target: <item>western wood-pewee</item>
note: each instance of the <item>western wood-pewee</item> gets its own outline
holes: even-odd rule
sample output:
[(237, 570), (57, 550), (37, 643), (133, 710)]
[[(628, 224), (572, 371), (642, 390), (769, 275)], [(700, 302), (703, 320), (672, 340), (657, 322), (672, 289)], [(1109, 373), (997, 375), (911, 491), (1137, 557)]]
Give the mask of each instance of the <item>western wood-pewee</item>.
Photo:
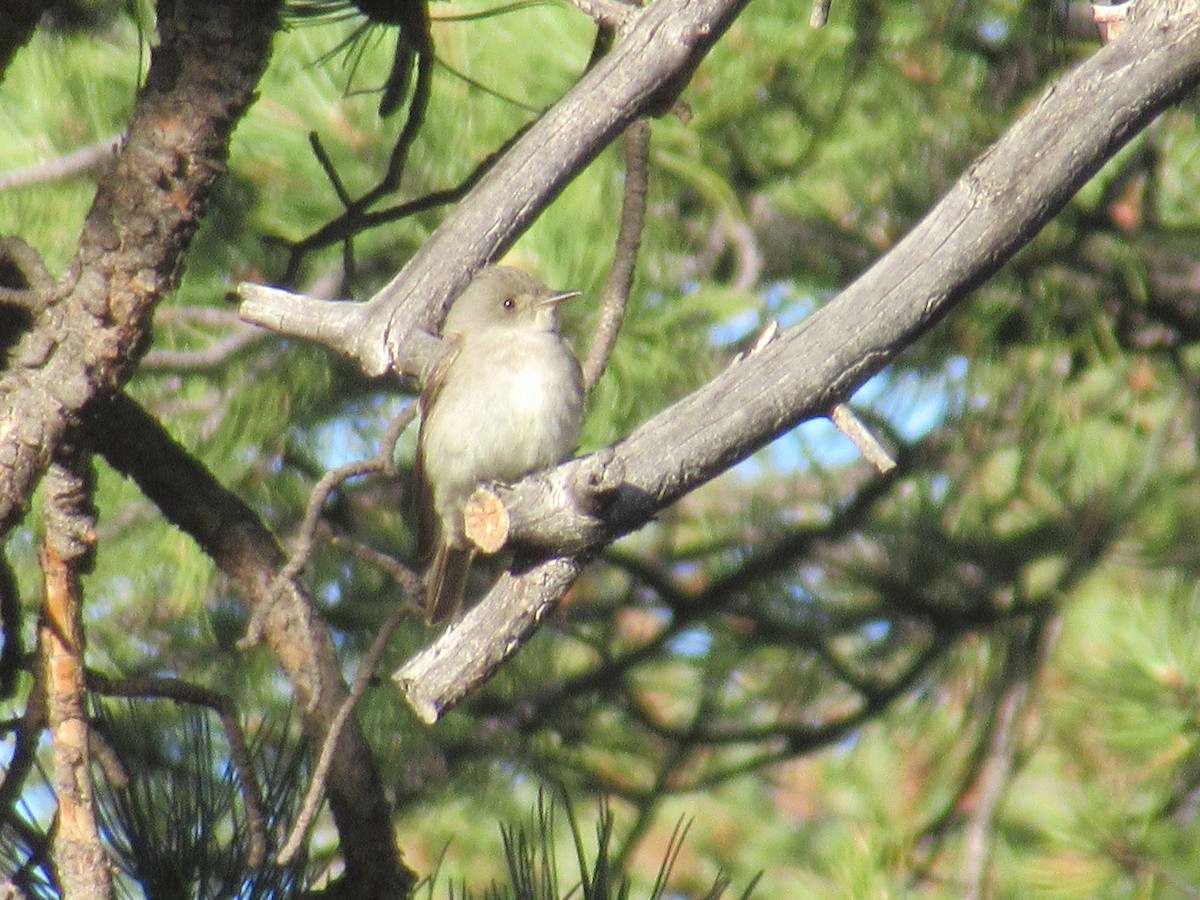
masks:
[(420, 401), (422, 415), (415, 466), (421, 549), (434, 552), (425, 584), (425, 617), (431, 625), (454, 615), (460, 606), (467, 572), (474, 551), (463, 535), (463, 506), (479, 484), (492, 481), (511, 481), (567, 458), (576, 446), (582, 421), (583, 389), (579, 363), (559, 332), (558, 305), (578, 292), (552, 292), (531, 275), (510, 267), (496, 266), (482, 269), (452, 305), (443, 328), (444, 350), (423, 387)]

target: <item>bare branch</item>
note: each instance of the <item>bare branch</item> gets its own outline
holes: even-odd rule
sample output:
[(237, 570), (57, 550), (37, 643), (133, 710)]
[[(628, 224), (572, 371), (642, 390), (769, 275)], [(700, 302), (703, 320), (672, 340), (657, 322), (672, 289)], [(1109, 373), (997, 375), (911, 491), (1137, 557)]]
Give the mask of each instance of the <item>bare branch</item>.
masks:
[(58, 455), (46, 478), (45, 538), (41, 558), (44, 583), (44, 595), (38, 635), (52, 757), (50, 778), (57, 802), (57, 827), (52, 838), (56, 872), (64, 895), (73, 898), (108, 900), (112, 893), (111, 874), (96, 822), (90, 767), (89, 725), (86, 710), (81, 577), (91, 566), (95, 538), (92, 499), (94, 480), (90, 459), (75, 452)]
[(14, 728), (15, 741), (0, 787), (0, 814), (11, 820), (8, 812), (22, 795), (26, 779), (33, 768), (37, 758), (37, 750), (40, 734), (46, 723), (46, 712), (45, 667), (34, 665), (32, 674), (33, 679), (22, 716)]
[(192, 372), (213, 370), (227, 363), (232, 357), (269, 336), (259, 328), (238, 321), (226, 334), (218, 338), (203, 349), (189, 350), (168, 350), (161, 348), (151, 349), (144, 358), (141, 365), (142, 370), (159, 371)]
[[(995, 271), (1041, 228), (1090, 176), (1133, 135), (1200, 80), (1200, 20), (1193, 1), (1152, 6), (1119, 37), (1060, 80), (991, 148), (982, 154), (938, 204), (897, 246), (832, 302), (642, 426), (607, 452), (623, 471), (623, 484), (600, 516), (585, 512), (592, 504), (570, 500), (552, 510), (535, 498), (568, 494), (595, 459), (583, 458), (528, 478), (501, 495), (510, 514), (528, 500), (528, 513), (512, 518), (513, 540), (554, 548), (555, 559), (533, 569), (540, 579), (502, 578), (478, 607), (396, 674), (421, 717), (440, 714), (467, 691), (459, 676), (475, 684), (516, 649), (508, 643), (529, 633), (537, 619), (546, 614), (568, 585), (548, 573), (567, 573), (581, 565), (558, 556), (565, 552), (588, 552), (647, 521), (656, 512), (800, 422), (839, 403)], [(1031, 152), (1038, 152), (1038, 167), (1021, 166)], [(475, 628), (488, 621), (494, 643)], [(448, 663), (449, 647), (461, 654)]]
[(277, 857), (279, 865), (287, 865), (298, 851), (312, 822), (321, 799), (341, 734), (356, 704), (373, 678), (391, 635), (406, 615), (412, 611), (420, 595), (420, 583), (408, 584), (406, 602), (397, 604), (377, 633), (344, 700), (331, 722), (300, 811), (289, 835)]
[(54, 159), (36, 163), (22, 168), (0, 172), (0, 191), (29, 186), (62, 179), (96, 168), (113, 157), (120, 136), (114, 135), (84, 146)]
[(896, 467), (896, 463), (887, 451), (848, 405), (843, 402), (834, 405), (830, 415), (831, 420), (841, 433), (851, 440), (866, 460), (882, 474), (886, 474)]
[(585, 389), (589, 392), (603, 372), (620, 328), (632, 283), (637, 254), (643, 229), (648, 181), (648, 166), (650, 127), (644, 119), (630, 125), (625, 136), (626, 177), (620, 224), (612, 268), (601, 292), (601, 311), (587, 355), (582, 367)]
[(330, 494), (347, 479), (361, 475), (379, 472), (389, 473), (393, 471), (395, 446), (400, 436), (416, 415), (417, 403), (411, 403), (392, 419), (381, 443), (380, 449), (376, 456), (365, 460), (353, 461), (326, 472), (318, 481), (310, 493), (305, 516), (295, 542), (292, 554), (277, 576), (280, 582), (290, 581), (298, 575), (311, 555), (321, 514)]

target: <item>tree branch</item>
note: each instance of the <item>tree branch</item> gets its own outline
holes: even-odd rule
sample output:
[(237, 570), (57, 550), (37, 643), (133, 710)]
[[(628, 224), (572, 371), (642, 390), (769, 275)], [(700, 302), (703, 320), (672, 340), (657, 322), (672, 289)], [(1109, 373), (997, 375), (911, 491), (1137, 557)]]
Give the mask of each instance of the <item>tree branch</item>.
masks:
[[(158, 506), (168, 520), (193, 537), (244, 596), (268, 644), (294, 688), (311, 746), (320, 748), (348, 693), (331, 637), (312, 610), (311, 601), (294, 581), (278, 583), (276, 575), (287, 559), (281, 547), (252, 509), (222, 485), (163, 430), (162, 426), (127, 397), (120, 395), (94, 408), (86, 430), (97, 449), (114, 468), (135, 480), (145, 495)], [(348, 881), (357, 897), (391, 896), (407, 889), (413, 878), (399, 858), (392, 833), (390, 810), (374, 757), (356, 720), (349, 720), (342, 731), (329, 778), (329, 805), (340, 834)]]
[[(512, 521), (514, 540), (553, 549), (554, 559), (520, 575), (501, 579), (479, 606), (395, 674), (420, 716), (438, 715), (466, 693), (456, 676), (478, 683), (507, 657), (557, 601), (570, 582), (547, 575), (577, 570), (581, 561), (561, 557), (565, 552), (586, 553), (643, 524), (659, 510), (805, 420), (833, 407), (926, 331), (1021, 248), (1125, 142), (1200, 81), (1200, 4), (1195, 0), (1164, 0), (1147, 5), (1122, 35), (1059, 80), (1008, 132), (970, 166), (951, 190), (897, 246), (827, 306), (635, 430), (614, 447), (496, 491), (507, 507), (527, 505), (529, 513)], [(621, 470), (621, 488), (597, 506), (572, 491), (591, 482), (599, 459), (601, 467)], [(493, 629), (491, 642), (477, 628), (485, 621)]]
[(24, 511), (37, 481), (45, 470), (68, 425), (95, 396), (117, 389), (128, 377), (145, 344), (151, 311), (161, 296), (177, 285), (185, 254), (215, 180), (223, 170), (232, 129), (252, 99), (268, 56), (276, 21), (276, 3), (213, 2), (172, 4), (159, 18), (160, 39), (121, 148), (100, 182), (83, 229), (70, 277), (43, 297), (49, 303), (14, 347), (0, 381), (0, 535), (6, 535)]
[(52, 839), (56, 873), (64, 896), (86, 900), (108, 900), (112, 891), (110, 870), (97, 825), (90, 767), (89, 726), (86, 708), (81, 576), (91, 568), (95, 542), (94, 511), (91, 507), (94, 475), (90, 458), (71, 449), (57, 455), (46, 480), (45, 538), (42, 549), (44, 596), (38, 632), (39, 653), (46, 696), (47, 723), (52, 749), (50, 778), (57, 802), (57, 825)]
[(307, 299), (298, 305), (296, 295), (242, 289), (242, 318), (283, 333), (320, 341), (357, 361), (367, 374), (377, 376), (389, 372), (420, 375), (426, 358), (412, 355), (409, 340), (439, 323), (450, 300), (480, 266), (499, 257), (573, 177), (638, 116), (669, 106), (707, 51), (745, 5), (746, 0), (661, 0), (635, 12), (615, 47), (523, 135), (451, 212), (398, 275), (369, 301), (355, 305)]
[(631, 287), (644, 224), (648, 178), (650, 127), (647, 121), (639, 120), (631, 125), (625, 135), (626, 176), (619, 231), (615, 247), (613, 265), (601, 293), (601, 310), (587, 355), (582, 365), (585, 389), (590, 391), (604, 370), (622, 322)]

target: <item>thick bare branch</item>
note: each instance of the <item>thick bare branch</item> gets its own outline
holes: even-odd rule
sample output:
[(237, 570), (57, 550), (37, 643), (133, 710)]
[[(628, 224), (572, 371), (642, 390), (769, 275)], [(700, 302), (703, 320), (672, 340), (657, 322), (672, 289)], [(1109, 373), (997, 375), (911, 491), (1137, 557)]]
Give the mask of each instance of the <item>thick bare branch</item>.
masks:
[(449, 301), (481, 265), (500, 256), (566, 184), (636, 117), (668, 107), (707, 51), (745, 5), (746, 0), (662, 0), (636, 11), (615, 47), (503, 155), (422, 246), (401, 272), (368, 302), (354, 305), (308, 300), (298, 305), (296, 296), (243, 291), (242, 317), (277, 331), (326, 343), (353, 359), (371, 376), (392, 371), (420, 376), (425, 359), (410, 356), (409, 340), (439, 323)]
[[(510, 509), (525, 507), (522, 516), (512, 516), (513, 539), (568, 552), (586, 552), (646, 522), (654, 513), (806, 419), (832, 408), (929, 328), (1021, 248), (1126, 141), (1200, 81), (1200, 1), (1162, 0), (1149, 4), (1122, 35), (1056, 83), (995, 145), (979, 157), (947, 194), (896, 247), (827, 306), (634, 431), (609, 451), (605, 466), (620, 466), (623, 480), (614, 502), (595, 504), (571, 492), (594, 479), (579, 474), (597, 465), (595, 456), (574, 461), (496, 492)], [(406, 687), (427, 679), (409, 698), (423, 717), (448, 708), (463, 692), (451, 673), (478, 672), (516, 651), (510, 640), (547, 614), (567, 585), (555, 579), (502, 578), (479, 608), (396, 674)], [(488, 621), (500, 637), (496, 642), (457, 643), (468, 622)], [(559, 557), (552, 564), (563, 572), (571, 566)], [(459, 644), (452, 662), (448, 648)]]

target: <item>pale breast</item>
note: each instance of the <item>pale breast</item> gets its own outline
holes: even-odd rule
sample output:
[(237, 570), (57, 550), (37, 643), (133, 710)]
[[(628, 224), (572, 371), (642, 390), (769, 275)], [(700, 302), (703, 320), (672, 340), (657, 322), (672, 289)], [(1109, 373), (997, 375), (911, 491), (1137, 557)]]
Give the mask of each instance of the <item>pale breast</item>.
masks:
[[(436, 445), (455, 448), (455, 453), (424, 461), (432, 483), (438, 486), (435, 506), (459, 505), (478, 483), (486, 481), (515, 481), (527, 473), (563, 460), (576, 448), (582, 415), (582, 389), (577, 362), (561, 339), (552, 333), (543, 332), (465, 343), (423, 428), (440, 435)], [(475, 411), (471, 416), (454, 415), (453, 410), (467, 407)]]

